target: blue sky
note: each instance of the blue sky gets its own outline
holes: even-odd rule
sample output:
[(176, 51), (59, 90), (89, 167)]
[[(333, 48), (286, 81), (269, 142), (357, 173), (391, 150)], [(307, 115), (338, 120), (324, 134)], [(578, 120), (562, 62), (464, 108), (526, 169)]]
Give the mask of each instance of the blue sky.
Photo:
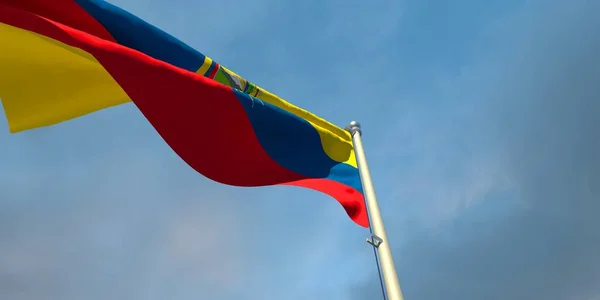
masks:
[[(229, 68), (273, 92), (342, 126), (355, 119), (363, 123), (364, 141), (406, 299), (501, 299), (600, 300), (600, 218), (600, 140), (595, 129), (600, 127), (600, 35), (599, 2), (580, 0), (441, 1), (437, 0), (307, 1), (259, 0), (255, 1), (113, 0), (118, 5), (173, 34)], [(363, 241), (369, 232), (353, 224), (335, 201), (313, 191), (287, 187), (239, 188), (216, 184), (190, 170), (166, 145), (130, 103), (55, 126), (13, 135), (2, 121), (0, 127), (0, 298), (13, 300), (46, 299), (261, 299), (368, 300), (380, 298), (371, 248)]]

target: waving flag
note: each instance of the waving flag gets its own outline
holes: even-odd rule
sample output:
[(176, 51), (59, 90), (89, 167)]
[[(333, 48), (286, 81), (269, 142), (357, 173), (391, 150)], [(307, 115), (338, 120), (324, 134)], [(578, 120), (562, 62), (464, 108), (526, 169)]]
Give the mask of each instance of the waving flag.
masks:
[(173, 37), (119, 8), (101, 0), (0, 0), (0, 69), (0, 95), (12, 133), (55, 124), (112, 106), (132, 101), (174, 151), (195, 170), (213, 180), (229, 185), (242, 186), (294, 185), (313, 189), (328, 194), (338, 200), (352, 219), (361, 226), (369, 225), (350, 133), (286, 101), (251, 83)]

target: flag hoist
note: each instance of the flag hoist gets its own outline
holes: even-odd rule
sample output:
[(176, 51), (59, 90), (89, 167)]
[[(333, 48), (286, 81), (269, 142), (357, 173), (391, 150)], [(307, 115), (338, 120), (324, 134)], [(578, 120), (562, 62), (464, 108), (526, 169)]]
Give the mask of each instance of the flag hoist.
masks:
[(364, 197), (366, 202), (368, 215), (370, 223), (371, 237), (366, 240), (374, 247), (380, 275), (384, 288), (384, 292), (387, 300), (403, 300), (403, 297), (389, 242), (379, 207), (373, 183), (371, 177), (362, 142), (362, 132), (360, 122), (352, 121), (346, 128), (351, 134), (353, 143), (363, 190)]

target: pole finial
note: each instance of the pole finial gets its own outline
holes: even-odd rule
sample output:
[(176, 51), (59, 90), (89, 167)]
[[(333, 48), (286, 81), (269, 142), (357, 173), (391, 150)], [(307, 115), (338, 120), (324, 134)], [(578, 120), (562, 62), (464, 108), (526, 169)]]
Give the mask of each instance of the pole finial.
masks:
[(362, 134), (361, 125), (359, 122), (355, 121), (351, 121), (349, 124), (345, 129), (351, 133), (351, 135), (353, 135), (358, 132), (360, 134)]

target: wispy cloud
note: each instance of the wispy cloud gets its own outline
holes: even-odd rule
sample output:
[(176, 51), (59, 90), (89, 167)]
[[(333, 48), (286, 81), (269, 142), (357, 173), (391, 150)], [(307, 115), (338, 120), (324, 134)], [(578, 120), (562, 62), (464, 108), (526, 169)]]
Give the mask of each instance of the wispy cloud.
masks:
[[(255, 1), (248, 2), (128, 0), (114, 2), (165, 29), (262, 86), (341, 125), (355, 118), (363, 123), (370, 162), (407, 299), (595, 299), (600, 265), (594, 258), (600, 249), (597, 218), (598, 204), (598, 122), (599, 40), (596, 36), (598, 4), (588, 1), (486, 1), (463, 1), (447, 5), (444, 1), (302, 2)], [(8, 136), (5, 124), (0, 124), (0, 298), (15, 299), (199, 299), (377, 299), (380, 293), (370, 247), (363, 241), (367, 232), (354, 227), (336, 202), (314, 192), (286, 187), (247, 189), (220, 186), (194, 173), (165, 144), (132, 105), (125, 105), (49, 128)]]
[[(320, 290), (343, 286), (360, 278), (364, 261), (370, 263), (371, 255), (359, 260), (364, 251), (364, 231), (354, 226), (335, 201), (317, 193), (293, 188), (245, 189), (220, 186), (196, 174), (175, 155), (145, 121), (133, 105), (128, 104), (55, 126), (9, 136), (4, 123), (0, 128), (2, 138), (0, 179), (0, 253), (0, 296), (12, 299), (58, 298), (63, 299), (103, 299), (110, 298), (151, 299), (295, 299), (315, 298)], [(345, 3), (322, 10), (316, 9), (323, 3), (243, 2), (149, 1), (128, 0), (113, 2), (180, 38), (244, 76), (302, 106), (323, 114), (340, 106), (357, 112), (361, 108), (322, 101), (357, 82), (357, 78), (343, 79), (350, 56), (366, 57), (385, 40), (370, 38), (381, 29), (392, 30), (397, 18), (394, 12), (384, 12), (383, 2), (367, 7), (388, 15), (375, 23), (359, 7), (348, 10)], [(345, 30), (347, 19), (356, 17), (362, 21), (353, 28), (369, 39), (364, 51), (358, 49), (334, 60), (339, 49), (338, 42), (350, 43), (353, 35)], [(309, 51), (317, 57), (313, 66), (298, 64)], [(364, 60), (359, 67), (366, 71), (375, 72), (368, 63)], [(350, 114), (337, 112), (346, 123)], [(330, 64), (322, 63), (329, 56)], [(322, 74), (311, 79), (310, 74)]]
[[(597, 214), (600, 195), (595, 187), (600, 184), (599, 161), (600, 140), (596, 133), (599, 123), (600, 108), (598, 104), (600, 73), (600, 41), (595, 33), (600, 24), (593, 12), (599, 8), (596, 3), (581, 1), (556, 2), (532, 1), (481, 29), (476, 51), (458, 75), (443, 80), (445, 89), (436, 91), (441, 108), (431, 107), (421, 114), (425, 119), (417, 132), (400, 134), (411, 145), (400, 154), (413, 156), (418, 161), (410, 163), (408, 172), (400, 171), (396, 200), (409, 206), (399, 206), (394, 213), (410, 220), (390, 222), (398, 224), (390, 230), (398, 246), (395, 251), (407, 298), (430, 299), (586, 299), (600, 292), (594, 283), (600, 278), (600, 262), (595, 255), (600, 249)], [(357, 291), (357, 299), (372, 299), (372, 292), (377, 292), (377, 284), (374, 280)], [(434, 230), (429, 230), (424, 219), (439, 219), (439, 210), (453, 212)], [(441, 116), (434, 123), (433, 116)]]

